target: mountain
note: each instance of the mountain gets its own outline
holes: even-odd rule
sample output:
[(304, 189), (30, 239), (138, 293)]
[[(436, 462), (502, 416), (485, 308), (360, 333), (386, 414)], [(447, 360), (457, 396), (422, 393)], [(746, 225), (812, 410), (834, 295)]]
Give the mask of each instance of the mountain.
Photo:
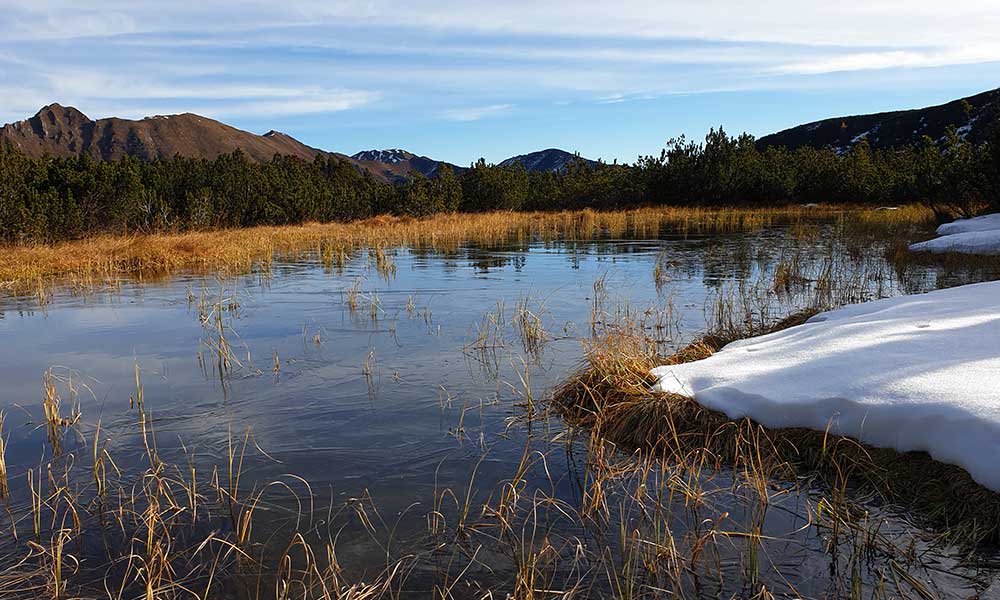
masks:
[(357, 153), (349, 157), (359, 166), (371, 172), (376, 176), (388, 181), (398, 181), (407, 179), (411, 173), (416, 172), (426, 177), (435, 177), (440, 166), (445, 165), (449, 166), (457, 173), (463, 170), (463, 168), (423, 156), (419, 156), (407, 151), (399, 149), (390, 149), (388, 150), (370, 150)]
[(942, 140), (948, 126), (953, 125), (958, 128), (959, 134), (972, 142), (982, 142), (987, 136), (991, 127), (1000, 115), (1000, 88), (940, 105), (918, 109), (853, 116), (832, 118), (805, 124), (760, 138), (757, 143), (759, 147), (778, 146), (793, 148), (804, 146), (835, 149), (839, 152), (845, 151), (864, 138), (875, 148), (885, 148), (919, 143), (925, 134), (935, 140)]
[(0, 127), (0, 144), (8, 144), (28, 155), (38, 157), (46, 155), (62, 157), (87, 154), (98, 160), (115, 160), (130, 156), (145, 160), (183, 156), (209, 159), (240, 149), (255, 161), (268, 161), (276, 154), (290, 155), (309, 160), (324, 152), (301, 143), (288, 135), (273, 131), (263, 135), (253, 134), (205, 117), (189, 113), (132, 120), (113, 118), (92, 120), (76, 108), (50, 104), (28, 119)]
[[(465, 170), (465, 168), (408, 152), (399, 148), (389, 150), (371, 150), (357, 153), (350, 157), (363, 167), (391, 181), (405, 179), (410, 172), (418, 172), (427, 177), (435, 176), (439, 166), (447, 164), (457, 173)], [(595, 161), (580, 158), (576, 155), (557, 149), (549, 149), (509, 158), (500, 162), (501, 166), (507, 167), (520, 163), (529, 171), (542, 171), (563, 172), (571, 162), (579, 159), (590, 165), (596, 165)]]
[[(318, 156), (334, 156), (370, 173), (377, 179), (387, 182), (397, 182), (407, 179), (413, 171), (427, 177), (434, 177), (442, 165), (449, 165), (457, 174), (464, 168), (399, 149), (363, 151), (352, 156), (321, 150), (307, 145), (286, 134), (274, 131), (261, 135), (241, 130), (209, 118), (189, 113), (132, 120), (113, 117), (93, 120), (77, 109), (59, 104), (51, 104), (42, 108), (31, 118), (0, 127), (0, 147), (10, 146), (32, 157), (52, 156), (61, 157), (88, 155), (97, 160), (118, 160), (127, 156), (148, 161), (180, 155), (185, 157), (210, 159), (240, 149), (252, 160), (262, 162), (271, 160), (275, 154), (295, 156), (304, 160), (312, 160)], [(499, 164), (507, 166), (520, 162), (529, 171), (562, 171), (577, 156), (558, 149), (550, 149), (507, 159)]]
[(582, 160), (589, 165), (594, 166), (596, 162), (559, 149), (548, 149), (506, 159), (499, 164), (503, 166), (511, 166), (518, 163), (522, 164), (527, 171), (546, 171), (561, 172), (565, 170), (569, 164), (576, 160)]

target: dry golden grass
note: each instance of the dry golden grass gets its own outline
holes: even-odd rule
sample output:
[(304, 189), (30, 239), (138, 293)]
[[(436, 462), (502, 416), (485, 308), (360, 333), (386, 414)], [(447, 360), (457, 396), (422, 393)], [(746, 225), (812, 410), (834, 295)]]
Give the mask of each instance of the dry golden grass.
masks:
[(420, 248), (451, 250), (463, 243), (496, 244), (542, 239), (588, 239), (601, 236), (621, 237), (626, 236), (654, 237), (668, 233), (682, 234), (739, 232), (812, 219), (829, 219), (853, 209), (844, 206), (790, 207), (767, 208), (647, 208), (623, 211), (499, 212), (476, 214), (443, 214), (423, 219), (385, 216), (349, 223), (309, 223), (304, 225), (125, 236), (104, 235), (50, 245), (7, 246), (0, 255), (0, 286), (20, 292), (39, 290), (56, 277), (85, 287), (127, 277), (162, 276), (179, 270), (245, 272), (257, 265), (266, 269), (275, 256), (302, 251), (316, 252), (326, 262), (342, 264), (349, 250), (366, 247), (379, 249), (404, 245)]

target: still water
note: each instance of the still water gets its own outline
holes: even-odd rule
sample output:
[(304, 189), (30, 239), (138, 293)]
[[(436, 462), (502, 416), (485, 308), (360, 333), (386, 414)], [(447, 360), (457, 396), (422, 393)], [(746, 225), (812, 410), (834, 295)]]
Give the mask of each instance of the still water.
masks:
[[(562, 563), (542, 587), (566, 588), (575, 583), (578, 596), (624, 595), (607, 565), (621, 565), (620, 524), (634, 520), (636, 507), (622, 501), (593, 522), (577, 518), (590, 481), (586, 433), (568, 430), (556, 415), (545, 415), (545, 395), (579, 367), (592, 331), (596, 293), (607, 316), (627, 305), (639, 311), (669, 311), (668, 326), (660, 332), (669, 347), (693, 338), (706, 328), (706, 310), (718, 297), (769, 279), (778, 264), (793, 262), (803, 275), (801, 292), (773, 302), (774, 317), (810, 302), (810, 280), (824, 270), (874, 274), (862, 284), (869, 297), (914, 293), (969, 279), (928, 266), (899, 273), (883, 262), (880, 247), (848, 251), (827, 230), (803, 240), (780, 228), (746, 234), (642, 240), (533, 241), (486, 249), (471, 243), (449, 252), (395, 248), (388, 253), (395, 268), (378, 269), (368, 252), (357, 252), (342, 269), (327, 267), (307, 253), (276, 260), (267, 271), (226, 278), (192, 274), (92, 291), (57, 290), (43, 307), (33, 298), (4, 298), (0, 315), (0, 407), (6, 413), (7, 463), (16, 497), (26, 468), (37, 467), (47, 439), (42, 416), (43, 376), (50, 370), (64, 400), (78, 404), (81, 430), (93, 432), (98, 422), (121, 471), (141, 468), (145, 451), (134, 408), (137, 370), (160, 456), (185, 464), (190, 455), (201, 470), (226, 464), (230, 443), (250, 434), (242, 481), (249, 489), (277, 481), (263, 495), (270, 514), (256, 532), (262, 543), (280, 545), (282, 529), (294, 525), (337, 538), (338, 561), (356, 578), (374, 577), (395, 560), (410, 557), (397, 586), (412, 597), (429, 597), (431, 589), (458, 580), (447, 592), (454, 597), (502, 597), (513, 589), (519, 561), (515, 547), (485, 529), (454, 536), (468, 497), (470, 523), (483, 517), (482, 506), (495, 502), (528, 451), (531, 456), (520, 495), (549, 502), (544, 537), (536, 519), (527, 537), (555, 546)], [(681, 577), (686, 597), (751, 596), (761, 583), (778, 596), (840, 597), (856, 580), (869, 598), (889, 572), (876, 555), (857, 573), (843, 572), (855, 564), (831, 551), (829, 532), (808, 526), (809, 507), (823, 490), (776, 493), (764, 530), (763, 555), (750, 573), (742, 540), (717, 541), (711, 578), (700, 584), (688, 572)], [(927, 553), (927, 560), (904, 567), (936, 597), (989, 596), (994, 576), (981, 560), (960, 561), (888, 508), (868, 507), (885, 522), (880, 534)], [(747, 508), (719, 493), (704, 516), (680, 509), (667, 525), (689, 547), (697, 529), (724, 512), (738, 527)], [(539, 318), (545, 332), (539, 349), (524, 348), (514, 318), (519, 308)], [(645, 578), (643, 595), (670, 597), (676, 579)], [(448, 534), (431, 535), (430, 513), (442, 514)], [(220, 325), (229, 350), (221, 370), (218, 338)], [(725, 472), (715, 475), (714, 490), (732, 487)]]

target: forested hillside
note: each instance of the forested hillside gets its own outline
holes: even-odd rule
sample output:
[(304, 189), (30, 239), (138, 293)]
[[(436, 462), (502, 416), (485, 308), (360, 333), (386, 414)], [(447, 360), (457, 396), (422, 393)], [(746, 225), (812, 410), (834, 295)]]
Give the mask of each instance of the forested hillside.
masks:
[(130, 156), (116, 161), (96, 161), (88, 155), (33, 158), (9, 146), (0, 151), (0, 238), (9, 242), (53, 241), (102, 232), (119, 233), (196, 229), (357, 219), (385, 213), (418, 216), (445, 211), (599, 209), (646, 205), (738, 205), (828, 202), (887, 204), (914, 201), (970, 206), (997, 201), (1000, 190), (1000, 134), (995, 128), (989, 141), (972, 144), (951, 127), (942, 143), (929, 139), (918, 145), (875, 151), (863, 140), (844, 153), (808, 147), (759, 149), (751, 135), (732, 137), (720, 130), (710, 132), (703, 143), (673, 139), (659, 156), (644, 157), (631, 166), (575, 161), (561, 171), (527, 171), (521, 163), (500, 167), (481, 160), (459, 174), (444, 165), (432, 179), (420, 176), (395, 184), (384, 183), (337, 156), (319, 155), (312, 160), (280, 155), (258, 163), (240, 150), (210, 160), (175, 157), (144, 162)]

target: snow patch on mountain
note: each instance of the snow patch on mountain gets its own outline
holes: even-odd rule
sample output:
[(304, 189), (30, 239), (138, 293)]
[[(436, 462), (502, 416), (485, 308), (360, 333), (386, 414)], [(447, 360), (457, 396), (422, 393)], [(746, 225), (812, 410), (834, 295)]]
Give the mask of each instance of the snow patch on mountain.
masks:
[(351, 158), (361, 161), (378, 162), (389, 164), (396, 164), (404, 162), (410, 159), (413, 155), (405, 150), (399, 149), (385, 149), (383, 150), (369, 150), (356, 153)]

